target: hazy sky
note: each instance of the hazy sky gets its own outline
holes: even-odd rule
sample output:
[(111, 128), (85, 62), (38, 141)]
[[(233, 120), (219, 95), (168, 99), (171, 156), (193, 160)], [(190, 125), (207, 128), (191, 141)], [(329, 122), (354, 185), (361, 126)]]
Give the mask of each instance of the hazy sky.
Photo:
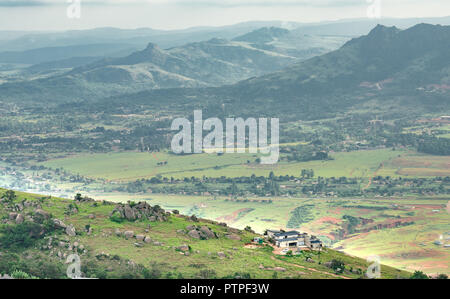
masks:
[[(175, 29), (196, 26), (218, 26), (253, 20), (280, 20), (302, 22), (311, 22), (351, 18), (367, 18), (367, 9), (373, 1), (381, 1), (381, 17), (419, 17), (446, 16), (450, 15), (450, 0), (0, 0), (0, 30), (53, 30), (82, 29), (107, 26), (126, 28), (149, 27), (160, 29)], [(70, 2), (81, 1), (81, 18), (68, 18), (66, 13)]]

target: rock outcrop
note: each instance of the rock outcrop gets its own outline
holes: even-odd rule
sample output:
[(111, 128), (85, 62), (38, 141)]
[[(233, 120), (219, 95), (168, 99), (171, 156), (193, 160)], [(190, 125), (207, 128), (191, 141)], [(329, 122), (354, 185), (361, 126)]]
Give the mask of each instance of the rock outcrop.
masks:
[(131, 203), (123, 204), (118, 204), (112, 212), (110, 216), (113, 217), (118, 217), (121, 219), (125, 219), (129, 221), (134, 221), (142, 219), (145, 219), (156, 222), (157, 221), (162, 222), (167, 221), (167, 214), (164, 209), (158, 206), (157, 205), (153, 207), (145, 202), (140, 202), (136, 204)]
[(201, 226), (201, 227), (194, 225), (190, 225), (185, 229), (189, 232), (186, 234), (192, 238), (196, 239), (205, 240), (217, 238), (217, 234), (208, 227), (206, 226)]

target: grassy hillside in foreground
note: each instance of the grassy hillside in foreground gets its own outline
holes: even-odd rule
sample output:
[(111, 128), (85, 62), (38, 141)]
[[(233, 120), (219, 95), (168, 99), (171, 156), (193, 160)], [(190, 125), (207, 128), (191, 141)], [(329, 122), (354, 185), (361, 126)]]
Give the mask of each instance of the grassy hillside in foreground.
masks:
[[(227, 278), (243, 277), (256, 278), (363, 278), (369, 265), (366, 261), (329, 249), (324, 249), (320, 254), (315, 252), (306, 252), (298, 256), (277, 256), (272, 253), (272, 248), (268, 246), (255, 247), (245, 246), (256, 234), (252, 232), (233, 229), (212, 221), (204, 220), (194, 221), (189, 217), (173, 214), (167, 215), (167, 222), (154, 222), (143, 220), (134, 222), (111, 220), (109, 215), (115, 208), (114, 203), (93, 201), (76, 201), (8, 191), (0, 188), (0, 217), (2, 221), (0, 228), (0, 274), (21, 271), (40, 278), (65, 278), (68, 264), (64, 263), (70, 254), (79, 253), (81, 260), (81, 270), (85, 277), (110, 278)], [(218, 236), (204, 240), (194, 239), (186, 234), (186, 228), (193, 225), (199, 227), (206, 226)], [(381, 270), (382, 278), (408, 278), (411, 273), (382, 265)], [(331, 268), (329, 263), (334, 260), (345, 263), (345, 269), (341, 274)], [(147, 242), (139, 242), (133, 237), (127, 239), (123, 236), (125, 231), (133, 231), (135, 235), (142, 235), (146, 237)], [(59, 219), (68, 227), (74, 226), (75, 235), (72, 230), (57, 229), (54, 219)]]

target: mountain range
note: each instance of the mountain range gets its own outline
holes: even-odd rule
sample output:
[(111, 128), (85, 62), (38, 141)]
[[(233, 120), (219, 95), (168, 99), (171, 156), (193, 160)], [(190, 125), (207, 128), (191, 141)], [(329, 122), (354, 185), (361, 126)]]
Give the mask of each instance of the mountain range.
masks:
[[(380, 108), (395, 107), (392, 111), (406, 111), (412, 107), (416, 113), (439, 109), (449, 109), (448, 93), (450, 89), (450, 26), (419, 24), (405, 30), (379, 25), (372, 29), (369, 34), (351, 39), (334, 52), (324, 47), (314, 51), (310, 41), (318, 38), (279, 28), (263, 28), (230, 40), (216, 38), (208, 41), (192, 43), (164, 50), (151, 42), (145, 49), (120, 58), (108, 58), (77, 67), (61, 75), (30, 81), (0, 84), (0, 101), (27, 101), (57, 103), (61, 101), (98, 100), (110, 103), (143, 103), (153, 105), (167, 104), (171, 102), (187, 105), (209, 107), (211, 113), (224, 112), (217, 107), (225, 104), (228, 113), (255, 113), (288, 116), (293, 118), (330, 116), (370, 101), (378, 101)], [(336, 47), (340, 40), (321, 39), (322, 43)], [(302, 53), (303, 40), (308, 40), (310, 54)]]
[(185, 90), (166, 90), (142, 92), (138, 94), (114, 97), (116, 101), (121, 102), (125, 99), (147, 104), (165, 98), (182, 103), (189, 103), (188, 99), (197, 98), (197, 103), (209, 103), (214, 114), (220, 112), (211, 106), (217, 106), (218, 102), (227, 106), (230, 114), (248, 112), (252, 114), (290, 116), (295, 119), (331, 115), (370, 101), (376, 101), (381, 109), (387, 109), (392, 104), (400, 113), (411, 109), (418, 114), (431, 110), (437, 111), (449, 108), (450, 70), (450, 26), (419, 24), (406, 30), (378, 25), (367, 35), (352, 39), (339, 49), (301, 62), (295, 63), (280, 71), (239, 82), (234, 85), (209, 89)]
[[(164, 49), (153, 43), (149, 43), (146, 48), (123, 57), (98, 58), (89, 56), (68, 58), (61, 60), (43, 62), (21, 70), (17, 76), (8, 78), (7, 82), (0, 87), (5, 96), (11, 95), (41, 100), (57, 98), (68, 100), (90, 97), (95, 98), (129, 92), (133, 92), (158, 88), (198, 87), (217, 86), (232, 84), (245, 79), (262, 75), (279, 70), (295, 62), (328, 52), (337, 48), (345, 42), (347, 38), (337, 37), (321, 37), (292, 33), (288, 30), (273, 27), (259, 29), (231, 40), (216, 38), (207, 41), (190, 43), (179, 47)], [(47, 55), (59, 57), (51, 51)], [(28, 93), (31, 88), (37, 92)], [(118, 50), (112, 47), (110, 51)]]

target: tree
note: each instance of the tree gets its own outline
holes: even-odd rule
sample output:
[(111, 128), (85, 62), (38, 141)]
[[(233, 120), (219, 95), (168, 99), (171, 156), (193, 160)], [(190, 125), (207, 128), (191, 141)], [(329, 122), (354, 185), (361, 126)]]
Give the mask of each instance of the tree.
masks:
[(74, 201), (81, 201), (82, 199), (82, 195), (79, 193), (77, 193), (74, 199), (76, 200)]
[(429, 279), (429, 278), (426, 274), (421, 271), (415, 271), (411, 277), (409, 278), (412, 279)]
[(331, 262), (331, 263), (330, 267), (334, 270), (339, 273), (343, 273), (345, 266), (344, 262), (339, 260), (333, 259)]
[(254, 233), (254, 232), (250, 226), (246, 226), (244, 230), (248, 232)]
[(440, 274), (435, 278), (438, 279), (448, 279), (448, 276), (445, 274)]
[(273, 171), (271, 171), (269, 175), (269, 179), (272, 180), (274, 180), (275, 176)]
[(4, 198), (9, 202), (15, 201), (13, 200), (17, 198), (17, 197), (14, 191), (10, 190), (7, 190), (4, 195)]
[(239, 191), (239, 190), (235, 182), (233, 180), (233, 182), (230, 188), (230, 193), (233, 195), (237, 195)]

